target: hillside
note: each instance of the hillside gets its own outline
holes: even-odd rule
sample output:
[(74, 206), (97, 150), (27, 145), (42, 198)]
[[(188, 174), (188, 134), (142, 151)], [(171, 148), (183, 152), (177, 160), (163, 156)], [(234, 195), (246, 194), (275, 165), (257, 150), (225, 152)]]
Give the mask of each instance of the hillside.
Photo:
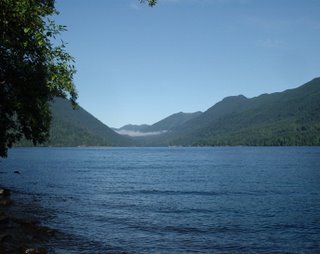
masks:
[(320, 78), (316, 78), (300, 87), (282, 92), (270, 94), (264, 94), (251, 99), (241, 96), (228, 97), (216, 104), (198, 117), (173, 130), (170, 134), (167, 134), (166, 141), (171, 145), (320, 145)]
[(113, 128), (114, 130), (119, 131), (124, 131), (122, 130), (131, 131), (142, 132), (149, 127), (151, 126), (146, 124), (138, 125), (129, 124), (127, 125), (126, 125), (122, 127), (117, 129), (118, 128)]
[(53, 118), (50, 133), (50, 141), (45, 145), (54, 146), (125, 146), (131, 144), (131, 140), (116, 133), (93, 116), (82, 108), (80, 106), (77, 110), (73, 110), (69, 101), (57, 97), (52, 104), (52, 114)]
[(133, 137), (140, 136), (144, 136), (146, 135), (144, 131), (145, 129), (149, 127), (150, 126), (145, 124), (141, 125), (135, 125), (129, 124), (119, 128), (112, 128), (112, 130), (121, 135)]
[(179, 112), (179, 113), (174, 114), (167, 117), (151, 125), (135, 125), (129, 124), (122, 127), (118, 129), (112, 129), (115, 131), (119, 134), (123, 135), (127, 135), (133, 137), (147, 137), (151, 138), (167, 132), (179, 127), (180, 126), (188, 121), (197, 117), (202, 114), (202, 112), (188, 113)]
[[(193, 113), (181, 113), (174, 114), (152, 125), (127, 125), (120, 129), (124, 135), (119, 135), (90, 114), (81, 107), (77, 110), (73, 110), (69, 102), (63, 99), (56, 99), (52, 105), (53, 119), (50, 134), (50, 142), (45, 145), (54, 146), (171, 146), (211, 146), (242, 145), (259, 146), (270, 145), (274, 146), (287, 145), (320, 145), (320, 78), (317, 78), (297, 88), (270, 94), (265, 94), (249, 99), (242, 95), (227, 97), (213, 106), (203, 113), (199, 112)], [(132, 135), (132, 139), (125, 135)], [(23, 141), (21, 144), (27, 145)]]
[(159, 121), (152, 125), (144, 129), (144, 132), (150, 132), (165, 131), (169, 131), (180, 127), (180, 126), (193, 119), (196, 118), (202, 114), (203, 113), (199, 111), (199, 112), (190, 113), (186, 113), (180, 112), (169, 116), (164, 119)]

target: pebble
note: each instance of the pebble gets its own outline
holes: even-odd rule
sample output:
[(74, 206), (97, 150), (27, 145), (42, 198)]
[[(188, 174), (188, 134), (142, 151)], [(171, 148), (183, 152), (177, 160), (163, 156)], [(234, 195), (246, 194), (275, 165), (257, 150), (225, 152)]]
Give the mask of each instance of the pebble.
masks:
[(33, 249), (35, 248), (30, 248), (26, 250), (25, 253), (26, 254), (47, 254), (47, 250), (43, 248), (39, 248)]
[(10, 190), (9, 189), (1, 188), (0, 189), (0, 196), (10, 196)]

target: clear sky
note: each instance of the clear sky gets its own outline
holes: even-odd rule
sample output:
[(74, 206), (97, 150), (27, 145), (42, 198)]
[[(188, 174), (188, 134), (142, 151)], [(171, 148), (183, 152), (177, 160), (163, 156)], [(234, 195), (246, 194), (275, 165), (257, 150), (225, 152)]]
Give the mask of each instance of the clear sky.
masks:
[(110, 127), (119, 127), (126, 124), (151, 124), (174, 113), (185, 112), (204, 111), (226, 96), (243, 94), (247, 97), (253, 97), (263, 93), (270, 93), (296, 87), (320, 75), (320, 0), (159, 0), (156, 7), (150, 8), (136, 0), (56, 0), (56, 6), (61, 14), (54, 19), (60, 24), (67, 26), (68, 31), (63, 33), (61, 38), (68, 43), (67, 50), (75, 57), (77, 72), (75, 81), (79, 94), (79, 104), (88, 111)]

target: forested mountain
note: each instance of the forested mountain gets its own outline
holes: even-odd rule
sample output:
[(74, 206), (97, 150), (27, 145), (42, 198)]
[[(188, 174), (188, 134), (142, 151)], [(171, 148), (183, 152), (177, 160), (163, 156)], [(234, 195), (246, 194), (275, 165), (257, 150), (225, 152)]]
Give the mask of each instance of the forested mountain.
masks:
[(150, 125), (142, 124), (144, 125), (135, 125), (129, 124), (122, 127), (118, 129), (114, 128), (112, 129), (114, 130), (118, 133), (122, 135), (127, 135), (135, 137), (153, 136), (157, 136), (159, 135), (177, 128), (186, 122), (201, 115), (202, 112), (188, 113), (179, 112), (179, 113), (174, 114), (169, 116), (164, 119), (159, 121), (154, 124)]
[(50, 133), (50, 141), (45, 145), (54, 146), (124, 146), (131, 145), (131, 140), (128, 138), (120, 135), (116, 133), (93, 116), (85, 110), (79, 106), (76, 110), (73, 110), (69, 101), (57, 97), (52, 104), (52, 114), (53, 118)]
[(316, 78), (300, 87), (272, 94), (264, 94), (254, 98), (249, 99), (241, 95), (240, 96), (228, 97), (216, 104), (198, 117), (173, 130), (167, 137), (167, 142), (172, 145), (320, 145), (320, 78)]
[(131, 131), (142, 132), (149, 127), (151, 126), (146, 124), (138, 125), (129, 124), (127, 125), (126, 125), (120, 128), (113, 128), (114, 130), (119, 131), (125, 130), (127, 131)]
[(165, 131), (169, 131), (178, 128), (185, 123), (201, 115), (203, 113), (199, 111), (199, 112), (190, 113), (186, 113), (180, 112), (169, 116), (164, 119), (159, 121), (143, 130), (145, 131), (143, 132), (152, 132)]
[(44, 145), (57, 146), (165, 146), (171, 145), (178, 146), (214, 146), (237, 145), (320, 145), (320, 78), (316, 78), (300, 87), (282, 92), (261, 95), (250, 99), (242, 95), (227, 97), (213, 106), (203, 113), (199, 112), (193, 113), (180, 113), (174, 114), (152, 125), (127, 125), (120, 129), (129, 131), (143, 133), (148, 135), (137, 135), (133, 138), (118, 134), (80, 107), (78, 110), (73, 110), (70, 104), (67, 100), (57, 98), (52, 105), (53, 119), (50, 134), (50, 142)]
[(177, 128), (187, 122), (201, 115), (203, 113), (199, 111), (198, 112), (190, 113), (185, 113), (181, 112), (173, 114), (151, 125), (145, 125), (147, 124), (139, 125), (135, 125), (129, 124), (115, 130), (119, 131), (124, 130), (130, 131), (149, 132), (160, 132), (172, 130)]

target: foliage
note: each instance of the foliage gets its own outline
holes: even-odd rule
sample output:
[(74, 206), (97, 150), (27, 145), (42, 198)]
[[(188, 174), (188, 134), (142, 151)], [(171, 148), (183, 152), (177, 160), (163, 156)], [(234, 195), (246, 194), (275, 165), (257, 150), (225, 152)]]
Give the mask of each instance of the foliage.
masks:
[(0, 0), (0, 7), (0, 117), (0, 156), (6, 156), (7, 148), (12, 146), (16, 142), (22, 138), (30, 140), (35, 144), (43, 142), (48, 138), (51, 117), (49, 103), (55, 96), (65, 97), (69, 97), (74, 104), (78, 94), (72, 81), (75, 70), (73, 63), (73, 59), (65, 50), (65, 45), (63, 41), (57, 44), (57, 38), (61, 32), (65, 30), (65, 27), (57, 24), (48, 18), (58, 13), (54, 6), (54, 0)]
[[(49, 18), (58, 13), (54, 6), (55, 0), (0, 0), (0, 117), (0, 156), (6, 156), (8, 148), (21, 139), (30, 140), (35, 144), (44, 142), (48, 139), (51, 116), (49, 103), (55, 97), (70, 98), (71, 102), (76, 105), (77, 92), (72, 81), (75, 70), (73, 58), (65, 51), (65, 43), (57, 40), (61, 32), (66, 30), (65, 26), (57, 24)], [(149, 6), (154, 6), (157, 0), (140, 0), (140, 2), (147, 2)]]
[[(147, 0), (148, 4), (148, 5), (152, 7), (156, 5), (157, 1), (158, 0)], [(141, 3), (145, 3), (147, 1), (145, 0), (140, 0)]]

